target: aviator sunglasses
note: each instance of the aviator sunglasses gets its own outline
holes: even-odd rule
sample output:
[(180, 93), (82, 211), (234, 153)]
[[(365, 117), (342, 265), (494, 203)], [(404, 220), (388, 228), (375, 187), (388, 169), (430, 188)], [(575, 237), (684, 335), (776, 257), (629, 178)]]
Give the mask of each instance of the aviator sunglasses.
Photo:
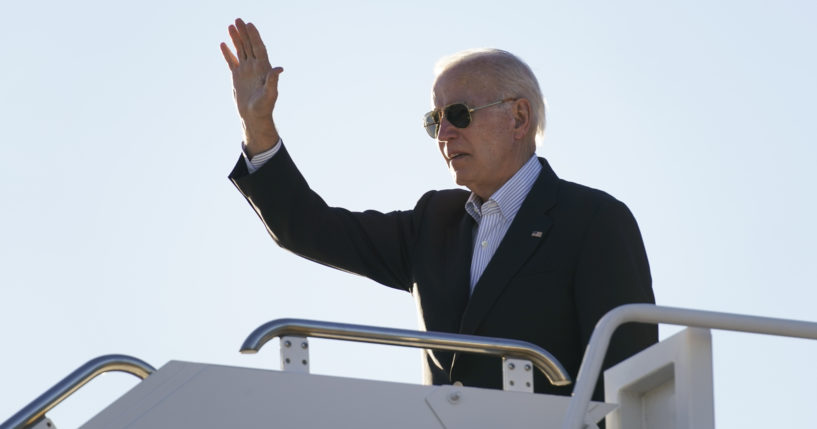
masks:
[(454, 126), (462, 129), (468, 127), (472, 121), (471, 113), (478, 110), (498, 105), (510, 101), (514, 101), (516, 98), (507, 98), (484, 105), (472, 108), (463, 103), (459, 103), (448, 105), (441, 109), (436, 109), (425, 114), (424, 117), (424, 127), (431, 138), (437, 138), (442, 120), (446, 119)]

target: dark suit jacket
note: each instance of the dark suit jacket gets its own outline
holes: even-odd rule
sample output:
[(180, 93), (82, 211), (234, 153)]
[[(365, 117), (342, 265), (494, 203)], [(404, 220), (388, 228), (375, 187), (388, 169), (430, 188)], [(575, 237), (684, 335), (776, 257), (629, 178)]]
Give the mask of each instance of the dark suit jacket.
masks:
[[(328, 206), (312, 191), (284, 148), (255, 173), (250, 175), (242, 158), (229, 176), (266, 225), (273, 238), (281, 246), (311, 260), (368, 277), (377, 282), (412, 293), (420, 304), (420, 318), (427, 330), (517, 339), (537, 344), (552, 353), (575, 379), (588, 340), (597, 321), (610, 309), (630, 302), (654, 303), (647, 257), (636, 222), (626, 206), (606, 193), (559, 179), (543, 158), (542, 171), (469, 299), (469, 281), (474, 221), (463, 209), (469, 193), (463, 190), (430, 191), (421, 197), (413, 210), (382, 213), (374, 211), (354, 212)], [(436, 352), (427, 354), (424, 380), (438, 385), (460, 380), (464, 385), (502, 388), (500, 359), (463, 353)], [(657, 341), (657, 327), (632, 323), (621, 328), (614, 337), (605, 362), (605, 369)], [(537, 371), (535, 378), (535, 391), (569, 395), (573, 387), (553, 387)], [(601, 399), (601, 382), (594, 398)]]

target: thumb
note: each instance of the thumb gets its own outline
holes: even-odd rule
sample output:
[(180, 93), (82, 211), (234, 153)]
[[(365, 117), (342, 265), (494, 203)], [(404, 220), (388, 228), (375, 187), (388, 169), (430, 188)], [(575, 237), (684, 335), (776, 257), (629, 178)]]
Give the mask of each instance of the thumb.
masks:
[(275, 67), (268, 72), (265, 78), (265, 92), (268, 97), (277, 98), (278, 88), (277, 89), (280, 74), (284, 71), (282, 67)]

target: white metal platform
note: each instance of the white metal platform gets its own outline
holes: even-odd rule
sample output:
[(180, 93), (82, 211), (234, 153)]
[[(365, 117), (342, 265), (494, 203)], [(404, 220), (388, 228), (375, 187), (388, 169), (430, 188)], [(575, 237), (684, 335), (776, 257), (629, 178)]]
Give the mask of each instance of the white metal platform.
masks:
[[(240, 368), (187, 362), (171, 361), (120, 398), (84, 425), (83, 429), (227, 428), (234, 427), (320, 428), (338, 427), (361, 428), (453, 428), (503, 427), (526, 428), (557, 427), (562, 421), (569, 401), (567, 397), (456, 386), (428, 386), (337, 377), (294, 372)], [(598, 421), (615, 406), (593, 403), (590, 415)]]

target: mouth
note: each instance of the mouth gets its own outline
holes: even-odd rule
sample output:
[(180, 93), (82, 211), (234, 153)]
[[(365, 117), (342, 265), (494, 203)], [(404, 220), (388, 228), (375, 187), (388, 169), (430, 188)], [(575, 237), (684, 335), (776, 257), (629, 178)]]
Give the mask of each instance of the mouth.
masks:
[(455, 161), (453, 160), (461, 159), (468, 155), (469, 154), (463, 153), (452, 153), (447, 156), (447, 160), (449, 163)]

